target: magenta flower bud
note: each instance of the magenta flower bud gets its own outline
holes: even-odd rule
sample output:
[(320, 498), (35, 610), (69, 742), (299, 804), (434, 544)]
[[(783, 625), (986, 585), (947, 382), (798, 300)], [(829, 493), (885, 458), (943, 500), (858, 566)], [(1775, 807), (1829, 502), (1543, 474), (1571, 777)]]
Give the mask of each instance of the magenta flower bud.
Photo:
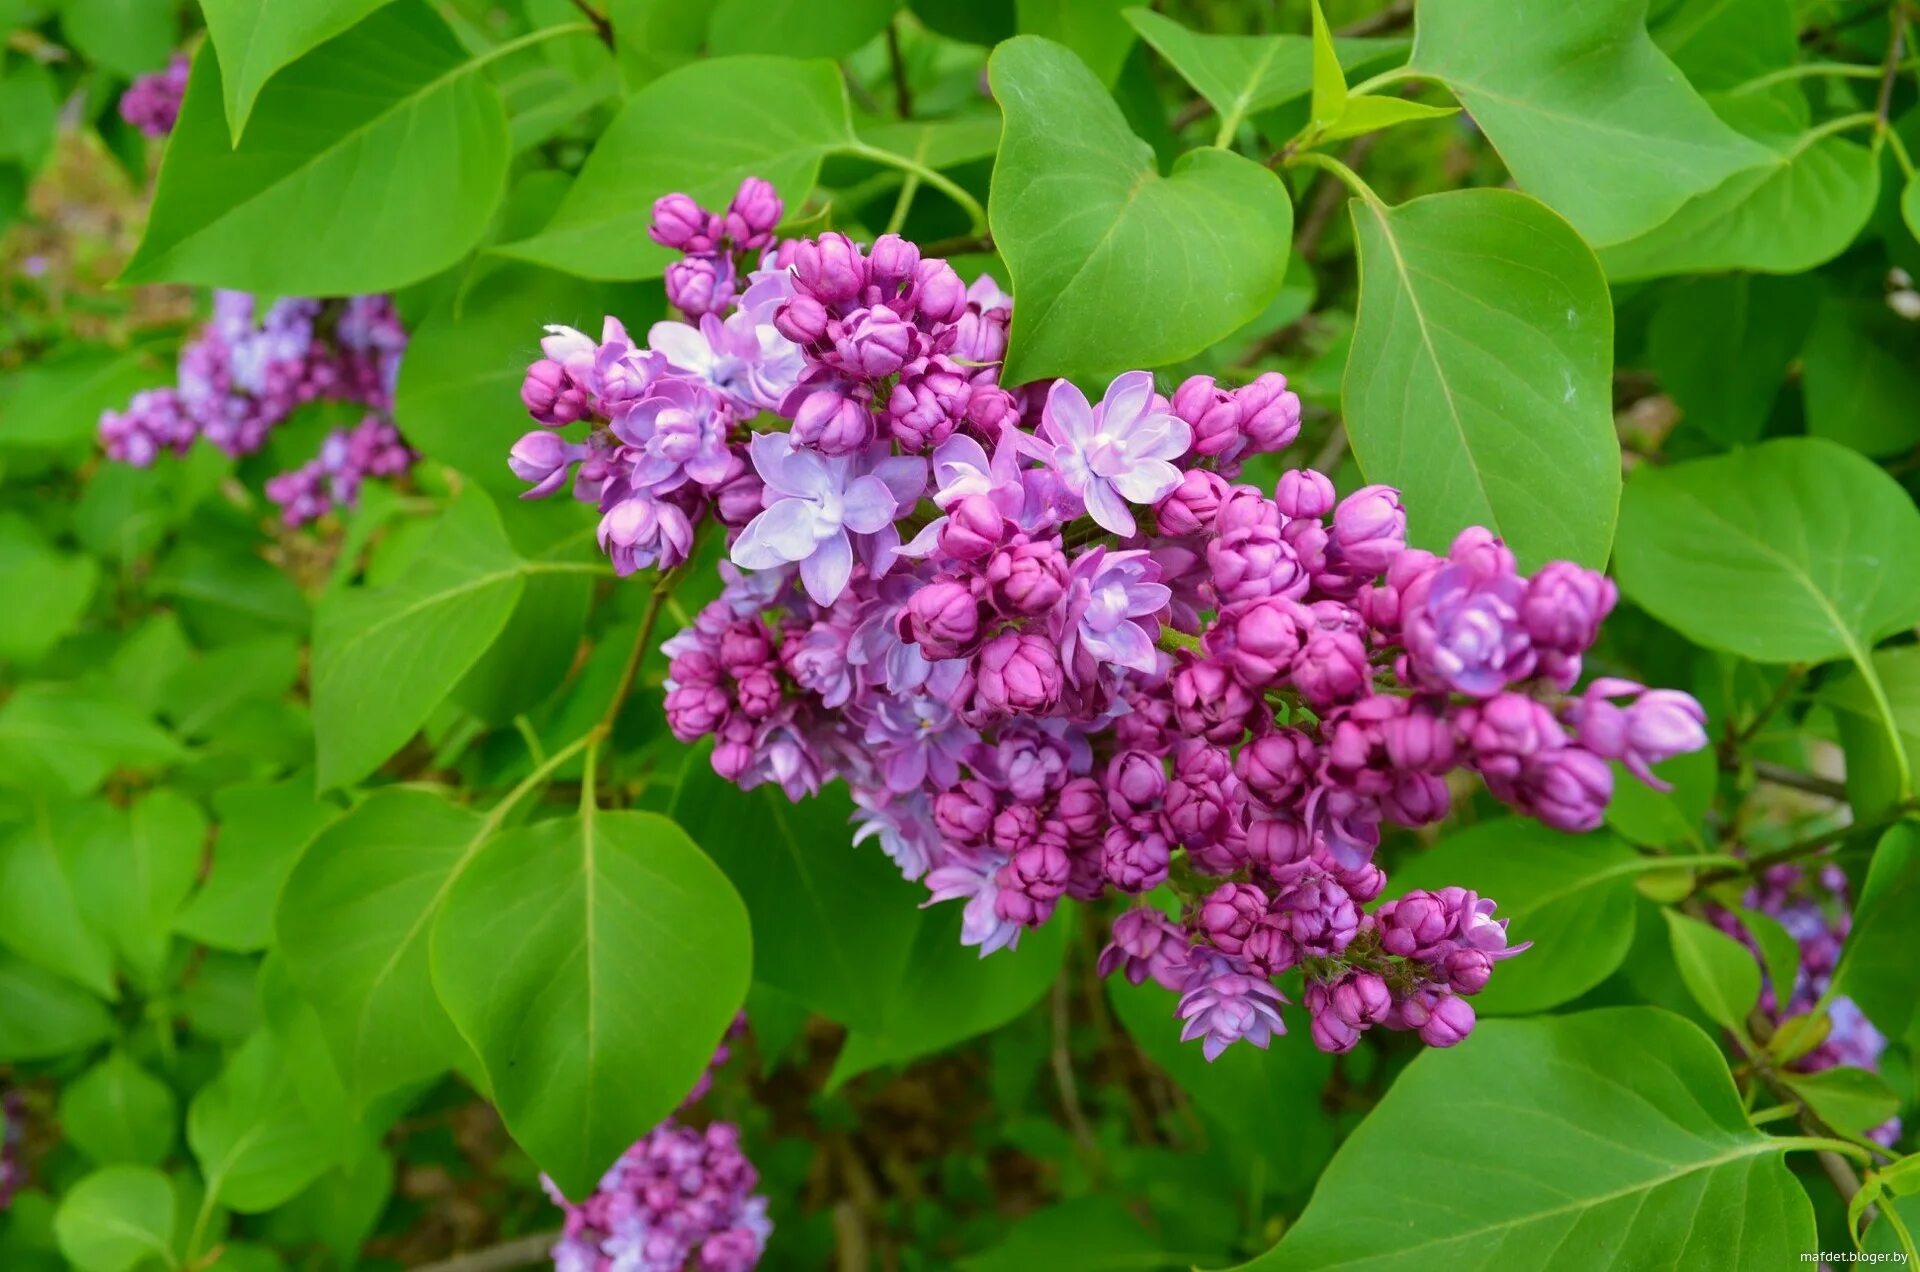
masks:
[(1305, 734), (1295, 729), (1288, 728), (1275, 730), (1248, 743), (1236, 756), (1235, 772), (1255, 796), (1277, 808), (1294, 806), (1304, 797), (1318, 762), (1316, 746)]
[(1602, 758), (1580, 747), (1566, 746), (1536, 755), (1523, 769), (1517, 790), (1511, 792), (1489, 780), (1494, 793), (1553, 828), (1571, 833), (1582, 833), (1599, 827), (1612, 792), (1612, 771)]
[(1343, 1054), (1357, 1044), (1362, 1032), (1359, 1028), (1341, 1019), (1330, 1010), (1312, 1011), (1313, 992), (1319, 986), (1310, 986), (1308, 992), (1307, 1002), (1311, 1013), (1310, 1028), (1310, 1037), (1316, 1049), (1329, 1054)]
[(802, 240), (796, 248), (792, 268), (797, 289), (828, 305), (844, 303), (855, 299), (866, 284), (867, 270), (858, 246), (838, 232), (827, 232), (812, 240)]
[(822, 339), (827, 331), (830, 317), (822, 302), (810, 294), (798, 293), (785, 300), (774, 313), (772, 324), (781, 335), (798, 344), (806, 345)]
[(863, 401), (832, 388), (820, 388), (806, 395), (795, 412), (791, 434), (795, 442), (812, 447), (829, 456), (851, 455), (863, 450), (874, 440), (875, 424), (871, 413)]
[(782, 691), (777, 677), (769, 667), (758, 667), (737, 678), (735, 692), (741, 710), (748, 718), (758, 720), (766, 719), (778, 709), (782, 700)]
[(1248, 451), (1258, 453), (1278, 451), (1289, 445), (1297, 436), (1300, 428), (1301, 406), (1297, 395), (1288, 390), (1286, 376), (1268, 371), (1233, 393), (1240, 412), (1240, 429)]
[(1474, 765), (1485, 775), (1492, 777), (1513, 777), (1519, 773), (1525, 761), (1538, 753), (1565, 746), (1565, 734), (1550, 710), (1532, 698), (1516, 693), (1501, 693), (1483, 704), (1474, 715), (1467, 736), (1468, 746), (1474, 754)]
[(1333, 983), (1328, 990), (1328, 1007), (1336, 1017), (1358, 1028), (1380, 1023), (1386, 1018), (1392, 1007), (1392, 995), (1384, 979), (1372, 972), (1352, 971)]
[(763, 511), (764, 483), (752, 465), (744, 462), (735, 453), (729, 466), (731, 470), (718, 485), (711, 488), (714, 509), (720, 521), (729, 527), (744, 527)]
[(1419, 1026), (1418, 1033), (1424, 1043), (1437, 1048), (1450, 1047), (1464, 1040), (1472, 1031), (1476, 1022), (1476, 1015), (1472, 1006), (1465, 999), (1453, 994), (1444, 994), (1431, 1004), (1425, 1022)]
[(969, 396), (966, 408), (966, 419), (990, 438), (997, 437), (1002, 429), (1018, 424), (1021, 412), (1018, 399), (1010, 392), (992, 385), (975, 385)]
[(866, 379), (881, 379), (899, 370), (913, 354), (917, 330), (886, 305), (876, 305), (869, 309), (855, 311), (846, 319), (841, 335), (835, 340), (835, 350), (839, 363), (848, 373)]
[(1251, 884), (1227, 883), (1216, 889), (1203, 903), (1198, 916), (1198, 928), (1215, 947), (1230, 955), (1239, 954), (1247, 937), (1253, 930), (1255, 923), (1266, 915), (1270, 902), (1264, 891)]
[(542, 498), (560, 489), (567, 481), (571, 464), (584, 454), (585, 447), (570, 445), (554, 433), (536, 430), (525, 435), (509, 451), (509, 467), (518, 479), (534, 484), (520, 497), (530, 499)]
[(773, 646), (765, 628), (757, 620), (748, 620), (731, 623), (720, 633), (714, 656), (722, 669), (737, 678), (756, 668), (766, 664), (773, 658)]
[(1166, 880), (1172, 847), (1157, 817), (1145, 815), (1117, 822), (1110, 827), (1103, 839), (1101, 858), (1103, 875), (1118, 890), (1135, 895), (1149, 891)]
[(1068, 882), (1071, 866), (1068, 855), (1059, 845), (1041, 840), (1015, 853), (997, 874), (995, 881), (1000, 889), (995, 900), (996, 913), (1003, 919), (1026, 926), (1036, 926), (1050, 917)]
[(1323, 710), (1339, 702), (1350, 700), (1370, 684), (1370, 675), (1365, 647), (1358, 635), (1346, 630), (1316, 632), (1303, 646), (1293, 662), (1289, 680), (1315, 710)]
[(1425, 958), (1433, 954), (1437, 946), (1452, 932), (1454, 920), (1453, 912), (1437, 894), (1424, 890), (1416, 890), (1380, 907), (1374, 916), (1383, 948), (1390, 954), (1407, 958)]
[(1025, 536), (1016, 536), (1014, 540), (996, 551), (984, 572), (995, 605), (1005, 612), (1013, 614), (1039, 614), (1051, 609), (1064, 596), (1070, 569), (1055, 539), (1023, 540)]
[(715, 248), (718, 231), (713, 218), (685, 193), (671, 193), (656, 200), (653, 206), (653, 216), (648, 232), (653, 241), (666, 247), (687, 252), (711, 252)]
[(1212, 376), (1197, 375), (1187, 379), (1176, 389), (1171, 403), (1174, 413), (1190, 425), (1193, 433), (1192, 453), (1204, 456), (1232, 455), (1240, 449), (1239, 408), (1232, 395), (1218, 388)]
[(1393, 765), (1398, 768), (1438, 774), (1451, 770), (1459, 762), (1459, 738), (1451, 717), (1423, 700), (1414, 699), (1405, 712), (1383, 722), (1381, 726), (1386, 750)]
[(1172, 684), (1172, 694), (1176, 718), (1183, 732), (1219, 744), (1236, 744), (1247, 730), (1249, 719), (1260, 702), (1236, 680), (1224, 664), (1209, 659), (1189, 660), (1175, 672)]
[(727, 719), (731, 708), (727, 694), (715, 682), (681, 684), (671, 689), (665, 695), (665, 712), (670, 728), (678, 740), (689, 743), (716, 731)]
[(883, 234), (874, 241), (868, 253), (868, 269), (871, 283), (881, 288), (884, 295), (892, 295), (895, 289), (912, 278), (921, 262), (920, 252), (916, 245), (896, 234)]
[(1056, 797), (1055, 814), (1076, 842), (1087, 841), (1100, 832), (1107, 822), (1107, 806), (1103, 788), (1097, 779), (1083, 776), (1071, 779), (1064, 784)]
[(961, 561), (973, 561), (985, 558), (998, 548), (1006, 534), (1009, 525), (988, 495), (966, 495), (949, 507), (947, 520), (939, 535), (940, 550), (946, 555)]
[(1334, 511), (1332, 541), (1339, 551), (1343, 572), (1371, 578), (1384, 572), (1395, 556), (1405, 548), (1406, 515), (1397, 490), (1382, 484), (1364, 487), (1340, 502)]
[(1185, 987), (1188, 943), (1186, 933), (1158, 911), (1146, 906), (1124, 912), (1113, 921), (1111, 943), (1101, 952), (1096, 971), (1103, 978), (1120, 969), (1134, 985), (1142, 984), (1150, 976), (1165, 988), (1176, 991)]
[(746, 177), (728, 207), (724, 220), (725, 232), (739, 249), (760, 250), (769, 244), (784, 212), (784, 206), (773, 184), (756, 177)]
[(539, 422), (550, 427), (561, 427), (584, 417), (589, 411), (587, 394), (574, 384), (561, 365), (553, 360), (543, 358), (529, 365), (521, 390), (521, 399), (532, 416)]
[(1190, 469), (1183, 474), (1181, 484), (1155, 506), (1157, 526), (1161, 534), (1180, 536), (1207, 533), (1212, 530), (1215, 517), (1229, 490), (1227, 481), (1217, 473), (1201, 469)]
[(1456, 993), (1469, 995), (1477, 993), (1489, 982), (1493, 969), (1493, 958), (1488, 952), (1473, 948), (1460, 948), (1447, 953), (1441, 965), (1448, 984)]
[(1248, 825), (1246, 833), (1246, 853), (1251, 860), (1278, 878), (1291, 879), (1310, 858), (1313, 850), (1313, 837), (1311, 831), (1297, 815), (1289, 812), (1269, 814), (1256, 814)]
[(955, 786), (939, 792), (933, 799), (933, 814), (935, 826), (944, 841), (962, 846), (974, 845), (983, 841), (993, 821), (997, 806), (993, 790), (985, 783), (975, 779), (964, 779)]
[[(925, 378), (903, 379), (891, 388), (887, 404), (888, 430), (907, 452), (917, 452), (938, 445), (951, 436), (957, 422), (954, 410), (955, 400), (940, 392), (938, 387)], [(963, 413), (969, 395), (963, 393), (956, 401)]]
[(1225, 663), (1243, 684), (1252, 689), (1263, 689), (1285, 676), (1314, 628), (1312, 614), (1297, 603), (1275, 597), (1241, 602), (1222, 609), (1202, 640), (1207, 654)]
[(1053, 643), (1039, 634), (1007, 631), (987, 642), (975, 657), (975, 701), (977, 714), (1048, 714), (1058, 703), (1064, 685), (1058, 652)]
[(1387, 818), (1399, 825), (1413, 827), (1431, 824), (1444, 818), (1449, 810), (1449, 795), (1447, 786), (1441, 778), (1429, 773), (1403, 772), (1398, 774), (1391, 790), (1381, 798), (1382, 811)]
[(1176, 753), (1175, 773), (1165, 796), (1165, 818), (1176, 837), (1185, 847), (1204, 847), (1222, 842), (1237, 817), (1240, 803), (1230, 785), (1231, 757), (1224, 748), (1209, 747), (1190, 739), (1184, 739)]
[(1617, 588), (1607, 576), (1567, 561), (1547, 562), (1529, 581), (1520, 609), (1521, 619), (1535, 647), (1571, 654), (1583, 653), (1597, 638), (1601, 624), (1617, 602)]
[[(1581, 698), (1570, 705), (1569, 716), (1576, 725), (1581, 746), (1601, 756), (1620, 760), (1636, 777), (1659, 790), (1672, 789), (1652, 773), (1652, 766), (1677, 755), (1698, 750), (1707, 745), (1705, 711), (1691, 695), (1675, 690), (1646, 690), (1635, 682), (1607, 677), (1595, 681)], [(1630, 696), (1634, 699), (1624, 708), (1610, 700)]]
[(1275, 501), (1282, 514), (1290, 518), (1317, 520), (1324, 517), (1335, 508), (1336, 494), (1332, 481), (1320, 472), (1310, 469), (1293, 469), (1282, 474), (1276, 487)]
[(941, 259), (923, 259), (915, 266), (913, 281), (908, 296), (917, 315), (924, 321), (935, 323), (952, 323), (967, 311), (966, 286), (948, 263)]
[(915, 591), (896, 620), (900, 639), (920, 646), (924, 655), (930, 659), (962, 657), (971, 652), (980, 637), (981, 615), (979, 602), (965, 584), (950, 578), (939, 578)]
[(1514, 573), (1517, 567), (1512, 553), (1493, 531), (1483, 526), (1469, 526), (1461, 531), (1450, 546), (1448, 556), (1450, 562), (1464, 568), (1472, 579), (1489, 580)]
[(1032, 805), (1014, 804), (1001, 808), (995, 815), (988, 834), (988, 842), (999, 851), (1012, 854), (1037, 841), (1042, 823), (1039, 813)]
[(1126, 750), (1117, 753), (1109, 760), (1106, 772), (1106, 787), (1109, 807), (1116, 818), (1127, 817), (1156, 808), (1164, 797), (1167, 786), (1167, 777), (1161, 759), (1141, 750)]
[(725, 257), (686, 257), (667, 266), (664, 281), (668, 302), (693, 319), (726, 307), (732, 301), (734, 293), (734, 277), (730, 259)]
[(1207, 561), (1213, 584), (1222, 604), (1273, 596), (1297, 599), (1305, 594), (1312, 580), (1277, 526), (1278, 514), (1269, 501), (1261, 500), (1276, 524), (1260, 524), (1232, 530), (1224, 529), (1239, 511), (1237, 498), (1230, 497), (1215, 518), (1218, 536), (1207, 543)]
[(1265, 497), (1259, 489), (1250, 485), (1236, 485), (1229, 488), (1219, 507), (1213, 527), (1216, 533), (1225, 535), (1252, 530), (1268, 530), (1277, 534), (1281, 526), (1280, 511), (1273, 501)]

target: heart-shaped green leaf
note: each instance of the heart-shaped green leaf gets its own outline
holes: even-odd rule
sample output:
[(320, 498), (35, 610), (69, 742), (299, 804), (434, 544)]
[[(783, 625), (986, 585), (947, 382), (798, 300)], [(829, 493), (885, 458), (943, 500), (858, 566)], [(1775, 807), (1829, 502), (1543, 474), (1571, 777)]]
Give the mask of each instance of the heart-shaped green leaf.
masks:
[(300, 3), (262, 3), (258, 0), (201, 0), (200, 6), (221, 65), (225, 112), (233, 142), (238, 145), (261, 89), (274, 74), (309, 51), (346, 30), (389, 0), (304, 0)]
[(1344, 384), (1347, 428), (1355, 455), (1368, 479), (1398, 486), (1406, 498), (1414, 540), (1441, 551), (1464, 526), (1482, 523), (1502, 535), (1529, 569), (1552, 557), (1604, 565), (1611, 542), (1620, 486), (1619, 449), (1611, 411), (1612, 312), (1608, 290), (1590, 250), (1558, 215), (1534, 198), (1511, 191), (1484, 189), (1442, 193), (1390, 208), (1368, 198), (1352, 204), (1361, 264), (1360, 307)]
[(1148, 145), (1135, 136), (1102, 85), (1069, 50), (1039, 37), (1020, 36), (997, 48), (988, 71), (1006, 122), (988, 208), (994, 239), (1011, 272), (1016, 303), (1004, 376), (1009, 384), (1062, 375), (1098, 379), (1126, 369), (1155, 367), (1196, 354), (1261, 313), (1283, 284), (1292, 225), (1291, 205), (1278, 178), (1255, 162), (1215, 148), (1191, 151), (1163, 179)]
[(745, 997), (751, 973), (751, 935), (746, 910), (726, 878), (673, 822), (650, 812), (596, 812), (589, 804), (578, 817), (555, 819), (512, 830), (491, 840), (457, 877), (434, 924), (431, 945), (434, 983), (449, 1013), (485, 1067), (491, 1094), (513, 1136), (570, 1197), (584, 1198), (622, 1150), (672, 1112), (699, 1078)]

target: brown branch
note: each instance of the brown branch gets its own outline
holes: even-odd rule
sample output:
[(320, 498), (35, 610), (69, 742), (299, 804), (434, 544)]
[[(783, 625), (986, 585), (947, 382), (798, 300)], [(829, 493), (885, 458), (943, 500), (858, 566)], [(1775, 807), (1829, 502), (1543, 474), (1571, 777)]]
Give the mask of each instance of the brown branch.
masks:
[(1070, 1129), (1090, 1171), (1097, 1179), (1104, 1174), (1104, 1161), (1096, 1138), (1087, 1120), (1079, 1098), (1068, 1041), (1070, 1020), (1069, 1013), (1068, 979), (1064, 974), (1056, 978), (1053, 986), (1051, 1008), (1053, 1041), (1050, 1058), (1064, 1113)]
[(1835, 780), (1803, 772), (1774, 762), (1756, 759), (1749, 762), (1755, 777), (1770, 784), (1797, 790), (1841, 802), (1846, 802), (1847, 794), (1844, 784)]
[(559, 1230), (525, 1236), (416, 1268), (414, 1272), (500, 1272), (533, 1266), (548, 1261), (552, 1245), (563, 1235)]
[(1905, 40), (1907, 17), (1904, 7), (1897, 4), (1891, 21), (1892, 30), (1891, 37), (1883, 64), (1876, 101), (1875, 114), (1877, 125), (1882, 130), (1886, 129), (1889, 123), (1891, 101), (1896, 75), (1899, 69)]
[(1344, 37), (1355, 37), (1376, 35), (1399, 29), (1410, 24), (1414, 13), (1414, 0), (1395, 0), (1388, 7), (1374, 14), (1337, 29), (1334, 34)]
[(610, 50), (614, 47), (614, 34), (612, 26), (607, 16), (596, 9), (585, 0), (572, 0), (574, 7), (580, 11), (594, 27), (597, 35)]
[(911, 119), (913, 112), (912, 96), (898, 34), (898, 17), (889, 21), (886, 31), (887, 46), (891, 67), (897, 113), (902, 120)]

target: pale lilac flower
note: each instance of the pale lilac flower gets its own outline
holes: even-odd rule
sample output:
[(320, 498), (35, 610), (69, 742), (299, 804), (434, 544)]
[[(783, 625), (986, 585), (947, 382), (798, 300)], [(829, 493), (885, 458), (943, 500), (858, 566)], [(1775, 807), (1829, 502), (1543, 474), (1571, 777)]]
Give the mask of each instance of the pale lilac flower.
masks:
[(1000, 949), (1017, 947), (1021, 926), (1000, 916), (997, 909), (999, 889), (995, 876), (1006, 857), (991, 857), (982, 862), (950, 855), (947, 863), (928, 872), (925, 879), (931, 893), (923, 907), (947, 900), (965, 899), (961, 940), (964, 946), (979, 947), (982, 958)]
[(850, 535), (868, 536), (878, 546), (869, 565), (882, 574), (899, 536), (893, 520), (904, 499), (909, 505), (924, 482), (924, 461), (907, 458), (878, 458), (865, 465), (872, 470), (860, 475), (855, 457), (826, 457), (794, 446), (786, 434), (756, 434), (749, 448), (754, 464), (766, 485), (765, 510), (749, 523), (732, 549), (731, 559), (742, 568), (759, 569), (797, 562), (808, 594), (819, 604), (831, 605), (847, 587), (854, 566), (854, 546)]
[(1093, 520), (1115, 534), (1130, 538), (1137, 528), (1128, 503), (1151, 505), (1179, 486), (1182, 472), (1171, 463), (1189, 450), (1192, 428), (1157, 401), (1150, 373), (1135, 370), (1116, 377), (1096, 409), (1070, 380), (1056, 380), (1048, 394), (1041, 424), (1042, 437), (1026, 437), (1022, 449), (1047, 463), (1068, 490), (1081, 499)]
[(703, 315), (697, 327), (675, 322), (657, 322), (649, 329), (649, 346), (672, 367), (700, 379), (749, 413), (776, 409), (798, 381), (805, 366), (803, 351), (768, 324), (756, 324), (750, 314), (740, 312), (723, 321), (714, 314)]
[(1082, 662), (1110, 664), (1151, 675), (1159, 665), (1155, 639), (1160, 627), (1154, 616), (1167, 608), (1172, 591), (1157, 581), (1161, 570), (1148, 551), (1138, 550), (1110, 552), (1099, 544), (1072, 563), (1062, 626), (1062, 662), (1071, 671)]

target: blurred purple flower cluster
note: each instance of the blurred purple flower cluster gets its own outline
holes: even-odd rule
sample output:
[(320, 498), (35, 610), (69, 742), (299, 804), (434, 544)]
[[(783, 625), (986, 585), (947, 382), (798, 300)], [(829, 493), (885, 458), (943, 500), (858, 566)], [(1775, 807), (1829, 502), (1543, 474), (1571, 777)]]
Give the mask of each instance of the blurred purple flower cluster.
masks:
[[(738, 1127), (717, 1121), (699, 1130), (669, 1118), (626, 1150), (602, 1178), (595, 1192), (576, 1206), (543, 1175), (542, 1186), (566, 1214), (561, 1238), (551, 1251), (558, 1272), (746, 1272), (758, 1264), (772, 1230), (765, 1198), (751, 1195), (759, 1176), (742, 1151)], [(683, 1112), (709, 1092), (713, 1074), (731, 1057), (728, 1042), (744, 1033), (747, 1018), (742, 1013), (732, 1024), (698, 1083), (679, 1106)]]
[(335, 506), (351, 507), (366, 476), (398, 476), (415, 461), (391, 421), (393, 393), (408, 336), (389, 298), (378, 294), (337, 300), (284, 298), (260, 312), (255, 296), (242, 292), (214, 291), (212, 319), (180, 350), (176, 385), (138, 392), (125, 410), (103, 412), (98, 430), (110, 458), (147, 468), (164, 451), (182, 455), (200, 438), (232, 456), (252, 455), (298, 408), (320, 400), (368, 409), (360, 425), (330, 433), (313, 462), (269, 480), (266, 491), (290, 526), (311, 521)]
[[(1211, 1057), (1236, 1039), (1262, 1046), (1283, 1028), (1274, 976), (1301, 968), (1316, 1044), (1342, 1051), (1375, 1023), (1449, 1046), (1473, 1028), (1472, 995), (1511, 949), (1491, 902), (1455, 888), (1366, 909), (1386, 886), (1373, 855), (1384, 825), (1423, 826), (1449, 810), (1448, 772), (1474, 770), (1499, 799), (1564, 831), (1597, 826), (1612, 791), (1612, 759), (1649, 781), (1659, 760), (1705, 745), (1704, 714), (1689, 696), (1607, 678), (1570, 697), (1616, 592), (1604, 575), (1561, 561), (1524, 575), (1499, 538), (1468, 528), (1444, 557), (1409, 547), (1398, 492), (1372, 485), (1339, 499), (1329, 478), (1307, 469), (1286, 472), (1272, 492), (1234, 481), (1248, 456), (1285, 449), (1300, 431), (1300, 401), (1275, 372), (1233, 389), (1196, 375), (1165, 397), (1144, 370), (1119, 375), (1095, 402), (1069, 381), (1000, 385), (1013, 303), (987, 277), (966, 288), (950, 265), (889, 234), (865, 248), (839, 235), (768, 244), (767, 190), (749, 181), (724, 215), (675, 194), (656, 204), (655, 239), (713, 263), (714, 286), (671, 285), (702, 325), (656, 324), (643, 351), (610, 319), (601, 343), (559, 328), (522, 391), (533, 416), (551, 428), (591, 420), (582, 442), (535, 432), (514, 448), (513, 468), (541, 494), (567, 483), (603, 510), (602, 539), (621, 571), (684, 560), (702, 520), (719, 520), (731, 546), (723, 594), (669, 642), (668, 723), (684, 742), (711, 736), (714, 770), (744, 788), (775, 781), (794, 800), (844, 778), (860, 808), (858, 840), (873, 838), (936, 901), (963, 903), (962, 941), (989, 954), (1050, 917), (1062, 896), (1138, 895), (1171, 884), (1178, 915), (1140, 907), (1121, 915), (1103, 965), (1180, 991), (1179, 1017)], [(734, 252), (752, 245), (764, 253), (736, 298)]]
[[(1768, 867), (1743, 897), (1745, 908), (1775, 918), (1797, 942), (1800, 965), (1792, 987), (1783, 987), (1767, 980), (1758, 1006), (1777, 1026), (1786, 1019), (1811, 1013), (1829, 991), (1851, 923), (1852, 907), (1845, 873), (1834, 864), (1799, 865), (1790, 863)], [(1792, 1069), (1808, 1073), (1844, 1066), (1876, 1072), (1888, 1042), (1850, 997), (1837, 994), (1826, 1003), (1828, 1031), (1820, 1043), (1793, 1062)], [(1716, 907), (1711, 915), (1719, 928), (1747, 944), (1765, 969), (1765, 959), (1757, 943), (1734, 912)], [(1897, 1117), (1868, 1132), (1877, 1141), (1891, 1146), (1901, 1131)]]
[(187, 86), (191, 63), (185, 53), (175, 53), (164, 70), (136, 77), (120, 98), (119, 111), (123, 120), (151, 139), (169, 135), (176, 124)]

